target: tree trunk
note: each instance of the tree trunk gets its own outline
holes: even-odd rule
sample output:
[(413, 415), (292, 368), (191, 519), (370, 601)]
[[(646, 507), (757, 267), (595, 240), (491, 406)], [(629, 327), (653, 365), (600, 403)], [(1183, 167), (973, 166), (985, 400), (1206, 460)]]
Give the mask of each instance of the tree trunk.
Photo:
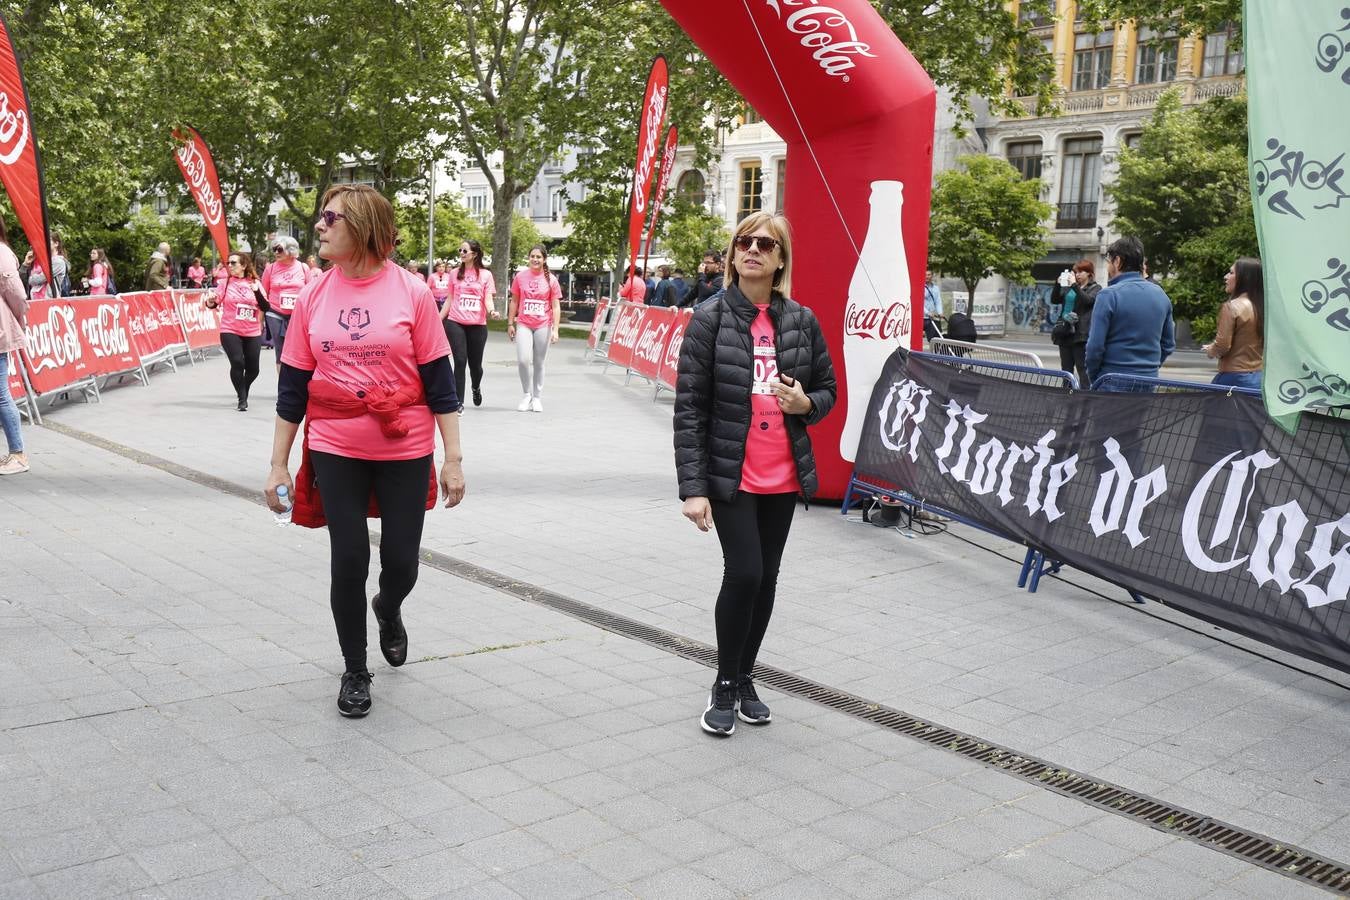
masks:
[(507, 308), (510, 281), (509, 277), (511, 265), (513, 209), (515, 200), (522, 192), (511, 182), (504, 179), (493, 194), (494, 209), (493, 214), (491, 249), (493, 278), (500, 296), (503, 315)]
[(966, 313), (973, 321), (975, 300), (975, 291), (980, 279), (977, 278), (975, 281), (964, 281), (968, 294), (968, 301)]

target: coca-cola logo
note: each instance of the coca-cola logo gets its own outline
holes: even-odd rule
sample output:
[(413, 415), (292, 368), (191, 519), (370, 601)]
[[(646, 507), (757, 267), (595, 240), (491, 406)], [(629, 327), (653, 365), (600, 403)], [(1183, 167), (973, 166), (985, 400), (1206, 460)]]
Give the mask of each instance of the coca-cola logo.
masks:
[(195, 141), (189, 140), (181, 144), (177, 153), (177, 158), (186, 180), (208, 224), (217, 226), (222, 220), (223, 203), (210, 181), (208, 173), (208, 162), (202, 155)]
[(190, 332), (195, 332), (215, 329), (217, 324), (214, 312), (204, 307), (200, 300), (194, 301), (190, 300), (183, 303), (182, 317), (185, 328)]
[(0, 90), (0, 164), (11, 165), (16, 162), (25, 149), (29, 138), (29, 126), (27, 114), (23, 108), (11, 110), (8, 93)]
[(682, 343), (687, 325), (687, 321), (676, 326), (673, 332), (664, 357), (663, 367), (672, 371), (677, 370)]
[(68, 306), (50, 306), (46, 322), (29, 323), (26, 330), (34, 372), (60, 368), (82, 359), (82, 350), (79, 331), (75, 323), (75, 311)]
[(634, 350), (634, 356), (649, 362), (654, 365), (658, 364), (661, 349), (665, 338), (670, 329), (670, 323), (664, 322), (656, 326), (648, 328), (644, 331)]
[(908, 300), (899, 300), (884, 309), (878, 306), (860, 306), (851, 300), (845, 312), (844, 330), (846, 335), (855, 335), (865, 339), (877, 338), (883, 340), (907, 339), (911, 331), (911, 308)]
[(631, 349), (636, 343), (641, 326), (645, 317), (642, 311), (631, 308), (621, 315), (615, 327), (613, 342), (619, 346)]
[(661, 83), (653, 92), (644, 117), (644, 129), (642, 154), (635, 175), (633, 187), (633, 198), (635, 213), (645, 213), (647, 200), (646, 189), (649, 185), (657, 156), (657, 145), (661, 123), (663, 119), (667, 95), (667, 86)]
[[(876, 58), (869, 45), (858, 40), (857, 31), (845, 13), (828, 6), (819, 5), (818, 0), (765, 0), (790, 33), (800, 38), (800, 44), (812, 51), (812, 57), (827, 75), (839, 77), (846, 83), (851, 79), (847, 72), (856, 66), (856, 57)], [(787, 13), (784, 20), (784, 11), (799, 8)]]
[(100, 304), (97, 315), (81, 320), (81, 331), (86, 341), (96, 358), (123, 356), (130, 352), (130, 343), (128, 334), (121, 324), (121, 311), (119, 306), (112, 304)]

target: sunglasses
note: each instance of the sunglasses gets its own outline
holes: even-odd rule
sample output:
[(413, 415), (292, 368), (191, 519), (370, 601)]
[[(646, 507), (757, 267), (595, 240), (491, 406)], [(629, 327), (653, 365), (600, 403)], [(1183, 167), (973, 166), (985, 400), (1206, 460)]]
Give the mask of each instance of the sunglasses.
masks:
[(320, 213), (319, 217), (324, 223), (329, 228), (333, 227), (337, 221), (346, 218), (344, 214), (325, 209)]
[(770, 253), (780, 246), (780, 242), (773, 238), (748, 235), (739, 235), (734, 240), (735, 247), (743, 251), (748, 251), (753, 245), (761, 252)]
[(242, 266), (242, 261), (238, 260), (229, 260), (227, 264), (229, 266)]
[(462, 249), (458, 251), (461, 256), (463, 255), (470, 254), (472, 251), (468, 249)]

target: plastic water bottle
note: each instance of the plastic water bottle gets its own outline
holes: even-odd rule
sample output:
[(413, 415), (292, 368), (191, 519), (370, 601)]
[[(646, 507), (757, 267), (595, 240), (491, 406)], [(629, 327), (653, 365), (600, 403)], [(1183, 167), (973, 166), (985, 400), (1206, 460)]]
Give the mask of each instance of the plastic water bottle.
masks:
[(285, 508), (283, 512), (274, 512), (275, 523), (277, 527), (284, 527), (291, 524), (292, 502), (289, 490), (286, 485), (279, 485), (276, 490), (278, 500)]

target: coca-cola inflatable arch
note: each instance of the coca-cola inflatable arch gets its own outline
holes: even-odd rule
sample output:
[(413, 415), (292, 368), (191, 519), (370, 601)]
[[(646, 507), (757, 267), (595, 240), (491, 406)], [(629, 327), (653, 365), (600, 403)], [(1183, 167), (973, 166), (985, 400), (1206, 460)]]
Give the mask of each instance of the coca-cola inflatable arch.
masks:
[(899, 345), (920, 347), (923, 279), (926, 264), (936, 92), (931, 79), (866, 0), (661, 0), (667, 10), (746, 100), (787, 143), (785, 212), (794, 231), (793, 297), (814, 309), (822, 324), (840, 382), (840, 407), (812, 431), (823, 497), (841, 498), (850, 475), (865, 408), (884, 359)]

